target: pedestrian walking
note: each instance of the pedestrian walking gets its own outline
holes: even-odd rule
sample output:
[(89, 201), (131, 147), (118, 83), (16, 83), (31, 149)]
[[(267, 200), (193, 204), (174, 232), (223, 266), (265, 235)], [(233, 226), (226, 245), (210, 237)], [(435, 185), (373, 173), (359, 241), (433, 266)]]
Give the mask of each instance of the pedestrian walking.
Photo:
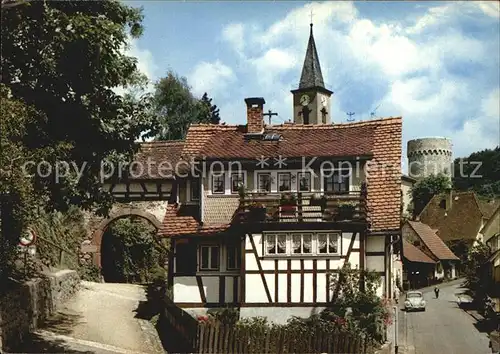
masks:
[(434, 291), (436, 299), (439, 298), (439, 291), (440, 291), (438, 287), (436, 286), (434, 289)]
[(400, 291), (398, 287), (396, 286), (394, 290), (394, 297), (396, 304), (398, 304), (400, 295)]

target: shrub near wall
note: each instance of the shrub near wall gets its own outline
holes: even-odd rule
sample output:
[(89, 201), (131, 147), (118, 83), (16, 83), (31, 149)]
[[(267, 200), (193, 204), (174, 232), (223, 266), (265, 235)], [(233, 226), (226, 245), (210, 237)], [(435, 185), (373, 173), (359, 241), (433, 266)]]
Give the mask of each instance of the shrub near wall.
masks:
[(54, 314), (61, 305), (77, 292), (80, 280), (76, 271), (64, 270), (54, 273), (46, 274), (39, 278), (27, 281), (23, 283), (12, 281), (8, 284), (2, 284), (0, 291), (0, 352), (5, 352), (12, 351), (16, 346), (20, 344), (24, 337), (30, 332), (41, 326), (50, 315)]

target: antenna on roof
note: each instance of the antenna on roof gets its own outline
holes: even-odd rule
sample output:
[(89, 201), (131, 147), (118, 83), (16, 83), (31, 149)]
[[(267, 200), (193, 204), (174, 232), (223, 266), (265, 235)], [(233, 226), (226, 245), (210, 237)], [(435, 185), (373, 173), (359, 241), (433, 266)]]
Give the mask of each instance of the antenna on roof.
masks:
[(356, 114), (353, 112), (346, 112), (346, 114), (350, 117), (348, 118), (347, 119), (348, 122), (353, 122), (355, 119), (351, 117)]
[(375, 113), (377, 110), (381, 105), (381, 103), (370, 113), (370, 117), (372, 118), (376, 118)]

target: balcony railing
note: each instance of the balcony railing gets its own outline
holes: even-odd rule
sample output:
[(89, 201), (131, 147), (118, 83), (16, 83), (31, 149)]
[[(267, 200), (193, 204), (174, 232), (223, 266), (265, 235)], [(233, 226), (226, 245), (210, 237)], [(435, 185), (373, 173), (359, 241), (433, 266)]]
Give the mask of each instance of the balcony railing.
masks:
[(310, 193), (306, 194), (298, 193), (265, 194), (255, 193), (250, 193), (240, 199), (240, 206), (233, 221), (242, 223), (255, 222), (264, 222), (268, 223), (277, 222), (365, 222), (367, 218), (366, 197), (366, 192), (353, 192), (340, 194), (326, 193)]

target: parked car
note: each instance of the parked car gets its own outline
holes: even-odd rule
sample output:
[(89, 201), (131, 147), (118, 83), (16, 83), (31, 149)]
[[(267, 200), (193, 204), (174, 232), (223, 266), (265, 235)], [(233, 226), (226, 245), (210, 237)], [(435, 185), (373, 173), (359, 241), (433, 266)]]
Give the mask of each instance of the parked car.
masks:
[(406, 293), (406, 297), (404, 305), (406, 311), (416, 310), (425, 311), (426, 303), (426, 302), (421, 291), (410, 291)]

